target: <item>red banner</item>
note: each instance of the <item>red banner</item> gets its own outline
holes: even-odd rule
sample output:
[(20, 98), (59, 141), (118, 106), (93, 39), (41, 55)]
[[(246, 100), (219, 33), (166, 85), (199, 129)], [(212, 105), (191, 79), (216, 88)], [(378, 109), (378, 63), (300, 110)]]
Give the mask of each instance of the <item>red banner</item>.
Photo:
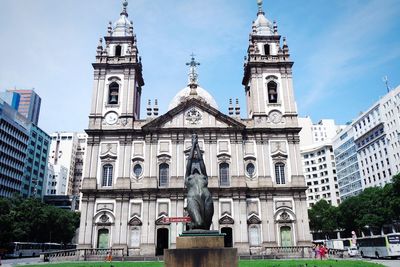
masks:
[(163, 220), (164, 223), (170, 223), (187, 222), (191, 222), (191, 218), (189, 217), (164, 217)]

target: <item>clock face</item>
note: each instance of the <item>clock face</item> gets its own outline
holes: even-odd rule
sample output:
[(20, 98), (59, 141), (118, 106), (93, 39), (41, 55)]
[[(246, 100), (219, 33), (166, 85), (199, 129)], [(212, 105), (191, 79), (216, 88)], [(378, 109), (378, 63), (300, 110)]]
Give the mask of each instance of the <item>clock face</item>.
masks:
[(118, 118), (118, 114), (114, 112), (110, 112), (106, 114), (105, 119), (106, 123), (110, 125), (115, 124), (117, 122)]

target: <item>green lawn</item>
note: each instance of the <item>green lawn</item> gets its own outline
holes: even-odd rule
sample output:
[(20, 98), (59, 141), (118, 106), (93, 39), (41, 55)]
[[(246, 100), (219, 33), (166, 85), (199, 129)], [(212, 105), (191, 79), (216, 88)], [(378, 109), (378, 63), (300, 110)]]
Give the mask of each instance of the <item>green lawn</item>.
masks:
[[(344, 260), (322, 260), (270, 260), (244, 260), (239, 262), (239, 267), (383, 267), (383, 265), (361, 261), (355, 260), (348, 261)], [(110, 263), (100, 262), (69, 262), (67, 263), (59, 263), (40, 265), (24, 265), (30, 267), (43, 267), (47, 266), (62, 267), (163, 267), (163, 262), (114, 262)]]

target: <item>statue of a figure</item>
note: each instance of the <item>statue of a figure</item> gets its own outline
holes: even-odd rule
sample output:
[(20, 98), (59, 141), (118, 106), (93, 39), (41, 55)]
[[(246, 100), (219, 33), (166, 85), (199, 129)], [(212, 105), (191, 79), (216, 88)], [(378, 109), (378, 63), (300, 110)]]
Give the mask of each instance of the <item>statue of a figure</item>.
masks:
[(199, 229), (209, 230), (211, 225), (214, 211), (212, 196), (207, 187), (208, 185), (208, 178), (205, 166), (198, 143), (198, 139), (196, 134), (192, 134), (192, 145), (187, 164), (185, 179), (185, 185), (188, 191), (187, 200), (187, 210), (192, 221), (189, 225), (190, 230)]

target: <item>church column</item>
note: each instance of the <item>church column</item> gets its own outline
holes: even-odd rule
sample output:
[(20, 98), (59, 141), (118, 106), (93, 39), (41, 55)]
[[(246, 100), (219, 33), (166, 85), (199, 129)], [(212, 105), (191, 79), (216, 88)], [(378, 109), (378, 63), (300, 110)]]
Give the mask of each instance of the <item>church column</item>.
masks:
[(310, 233), (308, 218), (308, 212), (305, 192), (299, 192), (301, 193), (296, 193), (294, 196), (295, 207), (296, 213), (296, 236), (297, 246), (306, 246), (310, 245), (310, 241), (312, 238), (309, 233)]
[(273, 197), (271, 193), (267, 194), (266, 203), (266, 208), (265, 213), (266, 211), (267, 226), (268, 228), (267, 229), (270, 236), (268, 239), (270, 243), (276, 245), (278, 244), (276, 234), (276, 227), (274, 217), (274, 206)]
[(95, 205), (95, 197), (93, 196), (89, 196), (88, 198), (87, 207), (85, 227), (86, 228), (85, 233), (84, 240), (84, 244), (92, 244), (93, 247), (96, 247), (96, 240), (93, 240), (94, 236), (98, 235), (92, 231), (95, 229), (93, 222), (94, 213)]
[(118, 195), (120, 196), (116, 196), (115, 201), (116, 199), (115, 216), (115, 220), (114, 227), (112, 227), (113, 232), (112, 237), (113, 240), (111, 241), (112, 247), (119, 247), (119, 246), (121, 243), (121, 223), (122, 225), (121, 217), (123, 212), (122, 207), (122, 196)]
[[(105, 81), (106, 77), (105, 70), (100, 70), (100, 75), (99, 79), (98, 88), (97, 101), (96, 114), (102, 116), (104, 106), (106, 101), (105, 98), (105, 94), (109, 92), (108, 91), (107, 85)], [(102, 126), (100, 125), (99, 125), (100, 127)], [(96, 124), (98, 123), (97, 121)]]

